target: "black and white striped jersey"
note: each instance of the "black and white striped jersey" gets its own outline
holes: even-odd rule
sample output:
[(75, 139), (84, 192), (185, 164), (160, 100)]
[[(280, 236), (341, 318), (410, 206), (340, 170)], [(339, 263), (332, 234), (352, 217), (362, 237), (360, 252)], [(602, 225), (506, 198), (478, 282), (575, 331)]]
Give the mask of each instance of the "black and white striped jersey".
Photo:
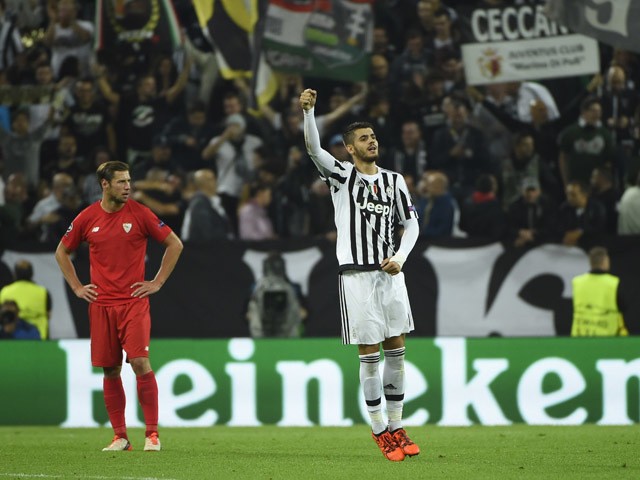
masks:
[[(312, 133), (314, 124), (312, 116), (308, 121), (305, 114), (305, 132), (309, 154), (330, 188), (335, 211), (334, 218), (337, 229), (337, 241), (336, 250), (340, 271), (349, 270), (377, 270), (384, 259), (389, 258), (398, 252), (394, 239), (396, 219), (406, 226), (408, 222), (415, 222), (417, 228), (417, 213), (403, 177), (398, 173), (378, 167), (377, 173), (373, 175), (365, 175), (359, 172), (352, 163), (338, 161), (328, 152), (320, 148)], [(307, 126), (312, 131), (307, 133)], [(414, 240), (409, 249), (413, 247)]]

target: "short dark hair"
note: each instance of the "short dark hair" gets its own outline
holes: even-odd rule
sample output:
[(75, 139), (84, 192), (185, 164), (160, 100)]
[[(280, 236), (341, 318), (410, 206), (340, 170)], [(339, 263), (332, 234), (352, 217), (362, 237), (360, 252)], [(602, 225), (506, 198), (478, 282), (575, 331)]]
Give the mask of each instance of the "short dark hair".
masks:
[(589, 186), (585, 181), (576, 179), (572, 179), (567, 182), (567, 186), (569, 185), (573, 185), (578, 187), (585, 195), (589, 195), (591, 191)]
[(33, 275), (33, 269), (32, 265), (29, 261), (25, 260), (20, 260), (15, 263), (14, 269), (14, 273), (16, 281), (23, 280), (31, 281)]
[(590, 109), (592, 105), (596, 103), (600, 105), (600, 101), (598, 97), (594, 95), (590, 95), (583, 100), (580, 105), (580, 111), (581, 113), (586, 111)]
[(96, 172), (98, 183), (99, 181), (99, 185), (103, 179), (110, 183), (114, 176), (116, 171), (129, 171), (129, 165), (123, 162), (117, 161), (109, 161), (101, 164), (98, 168)]
[(354, 132), (359, 129), (363, 129), (368, 128), (374, 130), (374, 126), (368, 122), (354, 122), (347, 126), (342, 135), (343, 139), (345, 145), (353, 144), (354, 136)]
[(605, 260), (608, 256), (608, 252), (606, 248), (601, 246), (597, 246), (590, 249), (588, 253), (590, 265), (592, 269), (598, 268), (602, 266)]

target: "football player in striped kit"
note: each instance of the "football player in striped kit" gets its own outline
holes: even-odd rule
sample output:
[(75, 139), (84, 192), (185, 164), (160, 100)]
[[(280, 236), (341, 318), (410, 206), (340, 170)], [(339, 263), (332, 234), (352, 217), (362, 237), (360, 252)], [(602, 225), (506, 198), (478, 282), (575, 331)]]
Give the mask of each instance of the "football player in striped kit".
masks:
[[(349, 125), (343, 135), (344, 144), (354, 163), (340, 162), (327, 151), (322, 149), (314, 115), (317, 92), (307, 88), (300, 94), (300, 104), (304, 112), (304, 135), (308, 153), (330, 188), (335, 211), (335, 221), (337, 229), (337, 256), (339, 264), (339, 287), (343, 344), (358, 344), (360, 363), (360, 380), (371, 421), (373, 438), (387, 459), (400, 462), (407, 456), (418, 455), (420, 448), (409, 439), (402, 425), (402, 413), (405, 389), (404, 382), (405, 334), (413, 330), (413, 320), (403, 274), (400, 270), (418, 238), (419, 230), (417, 214), (404, 179), (401, 174), (377, 167), (378, 143), (371, 124), (359, 122)], [(396, 247), (394, 237), (395, 220), (400, 219), (403, 229), (400, 245)], [(388, 423), (383, 420), (381, 400), (384, 391)], [(381, 345), (385, 360), (381, 379), (379, 371)]]

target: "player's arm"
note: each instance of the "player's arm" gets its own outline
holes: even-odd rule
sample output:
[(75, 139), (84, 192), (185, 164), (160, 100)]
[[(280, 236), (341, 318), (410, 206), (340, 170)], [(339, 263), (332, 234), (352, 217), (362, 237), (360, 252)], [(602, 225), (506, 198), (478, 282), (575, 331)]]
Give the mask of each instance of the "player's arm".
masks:
[(300, 94), (300, 104), (304, 113), (304, 133), (306, 148), (310, 157), (322, 175), (328, 178), (333, 171), (337, 160), (328, 152), (321, 148), (320, 138), (314, 115), (314, 108), (317, 94), (314, 90), (306, 89)]
[(153, 280), (149, 281), (136, 282), (130, 287), (134, 290), (131, 295), (135, 297), (143, 298), (155, 293), (162, 287), (174, 269), (183, 249), (183, 244), (177, 235), (172, 231), (161, 244), (165, 246), (165, 251), (158, 271)]
[(89, 302), (95, 301), (98, 295), (96, 290), (97, 286), (94, 284), (83, 285), (78, 278), (76, 270), (71, 260), (71, 255), (72, 251), (67, 248), (61, 241), (56, 249), (55, 256), (56, 260), (62, 272), (65, 279), (76, 296)]
[(408, 188), (402, 176), (398, 176), (398, 183), (396, 189), (396, 203), (399, 215), (404, 229), (400, 241), (400, 245), (396, 252), (392, 257), (383, 260), (381, 264), (383, 271), (394, 275), (400, 272), (408, 256), (414, 247), (420, 233), (420, 229), (415, 208), (412, 203)]

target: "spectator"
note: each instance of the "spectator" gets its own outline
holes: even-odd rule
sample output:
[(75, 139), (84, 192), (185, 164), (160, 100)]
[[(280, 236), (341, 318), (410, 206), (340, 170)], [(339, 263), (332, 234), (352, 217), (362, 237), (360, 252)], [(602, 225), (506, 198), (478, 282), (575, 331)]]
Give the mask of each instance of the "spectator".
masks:
[(624, 69), (618, 66), (611, 66), (608, 71), (606, 77), (606, 87), (602, 92), (600, 96), (600, 102), (602, 106), (602, 116), (604, 125), (610, 129), (614, 143), (619, 144), (624, 143), (628, 144), (631, 140), (631, 129), (634, 116), (638, 103), (637, 93), (628, 85)]
[[(81, 190), (82, 200), (86, 206), (97, 201), (102, 198), (102, 189), (100, 184), (97, 180), (95, 175), (86, 175), (81, 183)], [(95, 170), (103, 163), (114, 160), (111, 151), (105, 147), (99, 146), (94, 149), (90, 155), (88, 164), (93, 165)]]
[(590, 196), (588, 185), (578, 180), (571, 180), (566, 187), (566, 196), (567, 200), (560, 206), (559, 215), (559, 229), (563, 244), (572, 246), (583, 240), (583, 236), (588, 236), (588, 239), (597, 239), (605, 230), (607, 221), (605, 208), (600, 202)]
[(613, 141), (608, 129), (603, 126), (601, 121), (602, 111), (601, 105), (596, 97), (588, 97), (581, 104), (581, 113), (578, 122), (565, 128), (560, 134), (558, 141), (560, 148), (559, 163), (560, 171), (564, 185), (568, 186), (570, 180), (577, 180), (588, 183), (594, 168), (610, 164), (613, 157)]
[(502, 199), (505, 206), (510, 204), (520, 197), (522, 184), (525, 178), (532, 178), (539, 181), (542, 176), (542, 170), (544, 166), (540, 160), (535, 148), (533, 136), (527, 133), (520, 133), (515, 136), (512, 154), (507, 158), (503, 159), (500, 169), (501, 173)]
[(190, 63), (188, 56), (181, 73), (175, 83), (169, 88), (158, 93), (156, 78), (150, 74), (142, 75), (137, 79), (135, 92), (123, 94), (115, 92), (106, 77), (106, 71), (104, 67), (97, 67), (99, 88), (107, 101), (118, 108), (119, 118), (118, 144), (126, 148), (126, 152), (120, 148), (121, 153), (125, 154), (129, 164), (133, 166), (138, 159), (146, 159), (150, 157), (153, 137), (161, 131), (170, 115), (170, 105), (176, 101), (186, 85)]
[(444, 173), (436, 171), (428, 171), (423, 174), (419, 185), (420, 197), (416, 203), (416, 207), (420, 223), (420, 237), (431, 240), (451, 237), (458, 208), (457, 203), (449, 191), (448, 187), (449, 181)]
[(0, 143), (2, 147), (2, 156), (4, 168), (3, 175), (5, 179), (13, 173), (21, 173), (25, 175), (30, 189), (34, 192), (40, 183), (40, 146), (45, 136), (53, 115), (52, 109), (48, 121), (29, 134), (30, 119), (28, 109), (20, 109), (14, 115), (12, 121), (12, 130), (8, 133), (0, 124)]
[(370, 74), (368, 83), (370, 91), (379, 95), (387, 97), (392, 94), (392, 85), (390, 75), (389, 61), (383, 54), (372, 54), (370, 61)]
[(390, 152), (386, 164), (381, 166), (393, 170), (404, 175), (408, 175), (415, 181), (421, 178), (428, 166), (426, 146), (422, 138), (422, 133), (418, 122), (414, 120), (406, 120), (401, 127), (401, 145)]
[(605, 232), (614, 236), (617, 230), (618, 218), (618, 214), (617, 207), (619, 196), (615, 187), (612, 173), (609, 167), (598, 167), (593, 170), (590, 181), (591, 190), (593, 198), (599, 201), (605, 207), (606, 215), (606, 225)]
[(268, 240), (276, 238), (272, 222), (267, 213), (267, 209), (272, 200), (272, 192), (271, 187), (263, 184), (253, 184), (250, 188), (249, 201), (239, 209), (239, 238), (243, 240)]
[(429, 167), (443, 171), (450, 180), (452, 193), (456, 199), (466, 198), (471, 192), (479, 175), (490, 173), (491, 168), (482, 131), (468, 124), (469, 111), (467, 103), (459, 99), (454, 98), (450, 109), (446, 111), (447, 119), (447, 126), (442, 127), (435, 132), (429, 152), (431, 159)]
[(628, 332), (624, 322), (625, 301), (620, 288), (620, 279), (609, 273), (610, 261), (607, 250), (602, 247), (594, 247), (589, 252), (590, 272), (574, 277), (572, 281), (573, 293), (573, 320), (571, 332), (571, 337), (584, 336), (627, 336)]
[(395, 86), (395, 91), (390, 92), (394, 96), (398, 96), (406, 87), (411, 81), (411, 77), (416, 66), (420, 68), (424, 68), (424, 66), (433, 65), (432, 56), (425, 45), (424, 39), (420, 31), (413, 29), (409, 29), (406, 34), (406, 45), (404, 51), (396, 58), (391, 66), (391, 85)]
[(63, 197), (67, 191), (74, 188), (74, 181), (72, 177), (66, 173), (58, 173), (53, 176), (50, 193), (45, 197), (38, 201), (34, 207), (33, 211), (27, 219), (27, 226), (29, 230), (34, 233), (37, 239), (41, 242), (46, 242), (48, 239), (48, 226), (53, 224), (59, 221), (60, 217), (57, 211), (62, 205)]
[(24, 175), (20, 173), (14, 173), (9, 176), (6, 183), (4, 193), (5, 200), (3, 205), (0, 205), (0, 236), (0, 252), (3, 248), (11, 246), (26, 238), (26, 219), (31, 206), (27, 183)]
[(55, 77), (59, 74), (63, 61), (71, 55), (78, 59), (81, 73), (85, 75), (89, 73), (89, 67), (92, 56), (92, 44), (94, 32), (94, 27), (91, 22), (77, 19), (77, 7), (74, 0), (60, 0), (56, 2), (49, 2), (47, 10), (49, 24), (42, 41), (52, 51), (51, 63)]
[(217, 239), (226, 239), (233, 238), (230, 224), (221, 202), (220, 198), (217, 194), (217, 183), (215, 173), (210, 169), (201, 169), (194, 172), (193, 178), (196, 191), (191, 198), (187, 207), (182, 227), (181, 240), (196, 243), (202, 243)]
[(62, 126), (62, 132), (74, 135), (77, 143), (77, 154), (87, 163), (92, 166), (90, 159), (93, 150), (98, 146), (106, 147), (113, 152), (117, 152), (117, 147), (115, 133), (107, 107), (102, 101), (97, 98), (95, 82), (91, 77), (84, 77), (76, 82), (74, 89), (75, 104), (69, 108)]
[(165, 172), (165, 177), (178, 174), (179, 172), (169, 139), (166, 135), (161, 134), (154, 136), (152, 143), (151, 158), (140, 160), (132, 169), (131, 173), (132, 181), (134, 182), (145, 179), (149, 171), (154, 168)]
[(555, 202), (541, 192), (539, 181), (534, 177), (523, 178), (521, 185), (520, 196), (510, 203), (507, 208), (506, 218), (509, 240), (516, 247), (522, 247), (555, 241), (557, 226), (557, 210)]
[(80, 182), (87, 171), (87, 167), (77, 155), (77, 145), (76, 138), (70, 132), (60, 135), (57, 146), (57, 156), (49, 159), (42, 164), (41, 169), (41, 179), (48, 184), (50, 184), (55, 174), (60, 173), (66, 173), (72, 177), (76, 181)]
[(442, 57), (452, 53), (460, 58), (461, 54), (459, 33), (453, 29), (453, 22), (450, 9), (439, 7), (433, 14), (433, 21), (434, 35), (426, 45), (433, 52), (434, 58), (434, 63), (439, 64)]
[(394, 45), (390, 42), (388, 33), (384, 26), (380, 25), (375, 25), (373, 29), (373, 44), (372, 55), (381, 55), (386, 58), (387, 62), (392, 62), (396, 56), (396, 50)]
[(52, 306), (51, 296), (48, 290), (44, 287), (33, 282), (33, 266), (28, 260), (18, 260), (14, 267), (14, 282), (4, 287), (0, 291), (0, 302), (4, 305), (9, 301), (15, 302), (19, 310), (22, 319), (37, 328), (40, 338), (44, 340), (49, 338), (49, 325)]
[(20, 36), (19, 27), (12, 12), (7, 12), (5, 0), (0, 0), (0, 71), (5, 71), (14, 63), (16, 56), (22, 52), (24, 48)]
[(40, 340), (41, 336), (37, 328), (24, 320), (19, 315), (19, 308), (16, 302), (10, 300), (3, 302), (0, 306), (0, 340), (6, 340), (10, 339), (21, 340)]
[(225, 121), (226, 127), (222, 134), (213, 138), (202, 154), (204, 160), (215, 161), (218, 183), (218, 193), (234, 233), (238, 233), (238, 204), (245, 183), (252, 173), (252, 159), (254, 150), (263, 144), (262, 140), (257, 136), (246, 133), (246, 122), (243, 116), (236, 113), (228, 116)]
[(145, 178), (134, 182), (134, 186), (133, 199), (147, 206), (153, 213), (162, 218), (164, 222), (174, 231), (180, 231), (183, 219), (184, 209), (181, 193), (182, 186), (180, 177), (161, 167), (153, 166), (147, 172)]
[(631, 235), (640, 234), (640, 172), (636, 180), (636, 184), (628, 187), (624, 192), (620, 200), (618, 208), (618, 234), (623, 235)]
[(500, 203), (496, 195), (497, 187), (497, 181), (492, 175), (482, 174), (477, 179), (475, 188), (471, 195), (466, 199), (461, 207), (460, 228), (471, 237), (476, 237), (488, 239), (494, 241), (501, 241), (506, 231), (506, 219)]
[(553, 96), (545, 86), (536, 82), (509, 82), (507, 85), (507, 92), (511, 95), (515, 102), (517, 117), (520, 121), (528, 123), (532, 121), (530, 106), (533, 101), (540, 101), (545, 105), (548, 119), (552, 121), (558, 118), (560, 114)]
[(309, 191), (309, 217), (310, 221), (309, 230), (310, 235), (324, 238), (330, 241), (335, 242), (337, 238), (337, 233), (334, 218), (334, 207), (332, 202), (330, 189), (326, 182), (318, 177), (311, 185)]
[(164, 132), (168, 138), (175, 156), (178, 161), (178, 166), (181, 172), (192, 172), (203, 168), (206, 166), (201, 154), (209, 141), (214, 136), (213, 129), (213, 125), (207, 120), (207, 109), (205, 103), (198, 101), (192, 104), (189, 108), (186, 115), (175, 118), (166, 128)]

